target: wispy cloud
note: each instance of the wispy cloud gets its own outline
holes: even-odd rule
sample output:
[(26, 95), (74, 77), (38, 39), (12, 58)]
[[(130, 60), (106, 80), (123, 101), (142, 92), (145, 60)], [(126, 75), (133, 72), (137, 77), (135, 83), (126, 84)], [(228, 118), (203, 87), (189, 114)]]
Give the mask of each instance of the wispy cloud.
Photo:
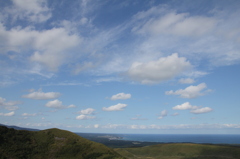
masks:
[(1, 97), (0, 98), (0, 108), (3, 107), (3, 108), (11, 111), (16, 110), (19, 108), (17, 105), (24, 103), (20, 101), (12, 101), (6, 102), (6, 99)]
[(16, 113), (13, 111), (12, 112), (6, 113), (0, 113), (0, 116), (12, 116)]

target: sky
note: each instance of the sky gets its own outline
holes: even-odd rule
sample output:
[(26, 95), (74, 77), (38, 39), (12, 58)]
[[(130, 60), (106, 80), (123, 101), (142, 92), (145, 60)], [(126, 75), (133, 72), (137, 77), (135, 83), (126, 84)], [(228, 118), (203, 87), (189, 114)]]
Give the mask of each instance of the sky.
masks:
[(106, 133), (175, 134), (240, 134), (240, 17), (240, 0), (200, 0), (196, 1), (186, 0), (179, 1), (175, 0), (60, 0), (0, 0), (0, 120), (1, 124), (39, 129), (58, 128), (75, 132)]

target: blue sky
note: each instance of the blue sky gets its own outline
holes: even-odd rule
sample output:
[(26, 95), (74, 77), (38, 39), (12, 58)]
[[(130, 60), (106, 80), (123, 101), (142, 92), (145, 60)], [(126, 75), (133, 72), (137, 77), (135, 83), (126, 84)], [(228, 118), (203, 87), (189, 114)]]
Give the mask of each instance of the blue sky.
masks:
[(240, 134), (240, 85), (240, 27), (239, 10), (240, 2), (232, 0), (227, 1), (213, 0), (190, 1), (136, 0), (71, 0), (1, 0), (0, 6), (0, 123), (10, 125), (41, 129), (45, 129), (55, 127), (77, 132), (128, 133), (142, 133), (225, 134)]

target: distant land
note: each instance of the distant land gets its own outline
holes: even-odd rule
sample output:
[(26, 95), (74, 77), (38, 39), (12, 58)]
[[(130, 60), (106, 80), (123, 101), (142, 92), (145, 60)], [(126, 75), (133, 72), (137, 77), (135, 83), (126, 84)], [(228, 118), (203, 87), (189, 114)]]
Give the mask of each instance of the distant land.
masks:
[(18, 130), (22, 130), (35, 131), (39, 131), (39, 129), (26, 128), (22, 127), (15, 126), (11, 125), (8, 125), (0, 124), (0, 126), (5, 126), (9, 128), (12, 128)]

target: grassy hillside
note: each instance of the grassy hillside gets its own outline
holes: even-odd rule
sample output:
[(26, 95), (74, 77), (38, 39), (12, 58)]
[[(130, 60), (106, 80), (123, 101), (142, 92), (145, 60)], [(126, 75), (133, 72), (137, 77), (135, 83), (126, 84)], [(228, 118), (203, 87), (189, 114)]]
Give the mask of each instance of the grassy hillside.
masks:
[(177, 144), (161, 144), (150, 146), (143, 147), (139, 148), (121, 148), (115, 149), (116, 152), (129, 159), (240, 159), (240, 147), (226, 146), (214, 145), (192, 144), (183, 143), (179, 143)]
[(37, 159), (48, 158), (55, 159), (53, 158), (66, 159), (76, 159), (74, 158), (83, 159), (119, 159), (123, 158), (117, 153), (111, 149), (101, 144), (90, 141), (79, 136), (71, 132), (57, 129), (51, 129), (40, 131), (34, 132), (22, 130), (17, 130), (3, 126), (0, 126), (0, 158), (3, 159), (21, 159), (32, 158)]

